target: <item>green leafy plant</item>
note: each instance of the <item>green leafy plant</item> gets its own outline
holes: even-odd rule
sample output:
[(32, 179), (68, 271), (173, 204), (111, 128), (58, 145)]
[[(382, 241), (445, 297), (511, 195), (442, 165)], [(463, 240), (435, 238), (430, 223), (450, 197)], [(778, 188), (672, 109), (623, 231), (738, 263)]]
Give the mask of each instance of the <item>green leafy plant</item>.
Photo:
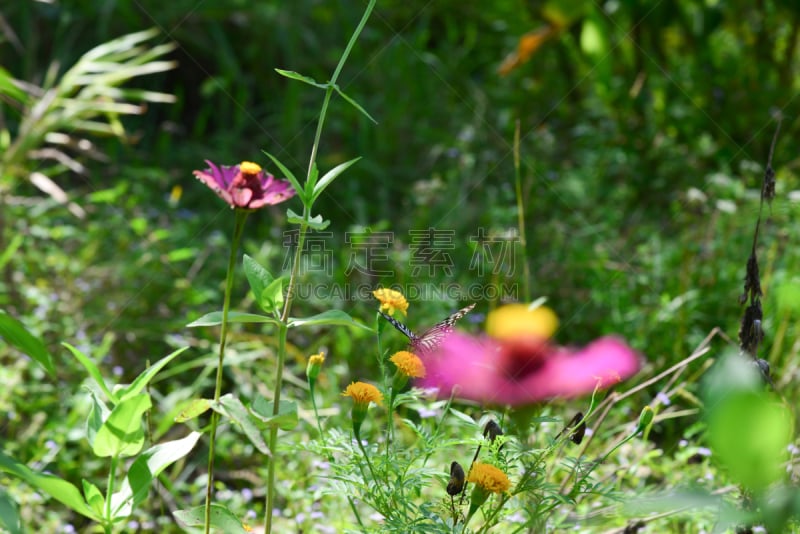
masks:
[[(164, 469), (189, 454), (201, 436), (200, 432), (191, 432), (184, 438), (157, 444), (145, 449), (144, 414), (152, 408), (151, 396), (146, 389), (154, 377), (169, 363), (187, 349), (180, 349), (163, 358), (137, 376), (133, 382), (109, 387), (95, 363), (85, 354), (72, 345), (64, 345), (84, 368), (99, 390), (89, 389), (92, 405), (86, 424), (87, 439), (94, 455), (109, 462), (105, 493), (91, 480), (83, 479), (81, 488), (55, 475), (32, 470), (22, 462), (0, 452), (0, 469), (59, 501), (75, 512), (100, 524), (106, 533), (121, 531), (120, 526), (147, 497), (152, 484)], [(7, 338), (10, 331), (18, 340), (26, 338), (27, 343), (16, 343), (19, 347), (37, 346), (32, 336), (6, 319), (0, 327), (0, 333)], [(5, 508), (1, 518), (6, 525), (16, 525), (19, 521), (13, 508)], [(121, 478), (122, 461), (127, 458), (135, 458)]]

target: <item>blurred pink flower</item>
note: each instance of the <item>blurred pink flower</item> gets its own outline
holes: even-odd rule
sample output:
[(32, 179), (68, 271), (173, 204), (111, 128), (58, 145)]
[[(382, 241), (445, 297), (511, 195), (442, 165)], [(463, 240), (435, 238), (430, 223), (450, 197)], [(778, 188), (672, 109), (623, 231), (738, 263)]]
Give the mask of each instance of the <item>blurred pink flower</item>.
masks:
[[(456, 397), (488, 404), (507, 405), (524, 405), (556, 397), (572, 397), (593, 392), (595, 388), (606, 388), (636, 373), (640, 366), (638, 354), (623, 341), (615, 337), (601, 337), (580, 350), (550, 344), (542, 333), (556, 324), (554, 314), (547, 309), (547, 313), (538, 312), (536, 319), (541, 325), (542, 317), (551, 322), (545, 329), (533, 327), (527, 333), (520, 328), (525, 321), (531, 322), (533, 315), (502, 323), (507, 327), (500, 339), (483, 336), (475, 337), (456, 332), (449, 335), (438, 349), (423, 359), (428, 374), (416, 383), (422, 387), (439, 387), (439, 396), (449, 396), (453, 391)], [(516, 321), (515, 332), (508, 332), (507, 326)], [(508, 310), (501, 309), (501, 313), (508, 316)], [(517, 311), (512, 312), (516, 317), (522, 312)], [(486, 323), (492, 323), (491, 316)]]
[(293, 197), (297, 193), (288, 181), (277, 179), (273, 176), (263, 171), (259, 165), (251, 162), (246, 162), (233, 166), (219, 166), (206, 159), (209, 168), (203, 171), (194, 170), (193, 174), (232, 207), (254, 210), (264, 206), (277, 204)]

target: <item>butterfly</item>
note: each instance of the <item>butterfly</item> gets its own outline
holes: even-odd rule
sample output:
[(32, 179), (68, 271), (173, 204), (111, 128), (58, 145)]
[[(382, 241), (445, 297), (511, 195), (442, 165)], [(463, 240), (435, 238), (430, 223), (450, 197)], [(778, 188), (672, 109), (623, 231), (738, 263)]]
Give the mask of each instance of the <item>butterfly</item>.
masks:
[(452, 332), (455, 322), (471, 311), (475, 307), (474, 303), (454, 313), (419, 336), (415, 334), (406, 326), (387, 314), (380, 312), (383, 317), (410, 340), (410, 348), (412, 352), (418, 355), (424, 355), (431, 352), (439, 346), (447, 335)]

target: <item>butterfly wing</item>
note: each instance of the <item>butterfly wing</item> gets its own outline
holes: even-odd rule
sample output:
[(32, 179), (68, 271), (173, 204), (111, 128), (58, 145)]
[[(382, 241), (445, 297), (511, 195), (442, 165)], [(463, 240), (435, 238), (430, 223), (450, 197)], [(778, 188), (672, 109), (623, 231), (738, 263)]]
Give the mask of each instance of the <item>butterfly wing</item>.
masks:
[(432, 351), (439, 346), (447, 335), (452, 332), (455, 323), (474, 308), (474, 303), (452, 314), (450, 316), (422, 334), (415, 339), (411, 337), (411, 347), (413, 352), (419, 355), (426, 354)]
[(393, 318), (393, 317), (382, 312), (379, 312), (383, 317), (399, 331), (409, 338), (412, 344), (419, 339), (407, 326)]

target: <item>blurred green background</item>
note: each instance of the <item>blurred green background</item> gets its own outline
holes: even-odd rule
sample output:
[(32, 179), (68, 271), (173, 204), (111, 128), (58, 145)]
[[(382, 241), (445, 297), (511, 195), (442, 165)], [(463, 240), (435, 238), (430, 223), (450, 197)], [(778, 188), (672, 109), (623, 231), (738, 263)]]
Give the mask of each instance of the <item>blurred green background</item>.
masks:
[[(759, 204), (759, 190), (778, 116), (784, 119), (772, 161), (777, 173), (777, 197), (767, 211), (759, 245), (767, 336), (762, 356), (771, 361), (776, 380), (785, 387), (797, 369), (796, 312), (790, 301), (798, 286), (797, 218), (800, 199), (797, 172), (800, 6), (791, 1), (690, 1), (544, 2), (452, 0), (414, 2), (380, 1), (340, 77), (339, 86), (377, 119), (377, 126), (340, 98), (335, 98), (321, 143), (319, 163), (323, 172), (356, 156), (364, 158), (324, 193), (318, 209), (332, 223), (322, 238), (330, 269), (310, 269), (303, 284), (338, 288), (398, 284), (529, 285), (532, 299), (544, 295), (562, 319), (559, 341), (578, 344), (604, 333), (619, 333), (648, 358), (642, 377), (682, 359), (717, 325), (735, 340), (741, 311), (738, 301)], [(95, 135), (61, 127), (61, 133), (92, 141), (99, 159), (71, 145), (63, 150), (84, 166), (80, 172), (54, 164), (47, 154), (30, 153), (0, 176), (0, 306), (45, 339), (57, 357), (62, 389), (5, 347), (0, 348), (8, 389), (0, 395), (0, 409), (16, 415), (0, 426), (0, 433), (16, 438), (8, 451), (24, 458), (42, 448), (50, 423), (41, 417), (55, 399), (77, 414), (84, 408), (72, 400), (82, 374), (57, 344), (67, 340), (102, 360), (108, 374), (132, 375), (176, 346), (196, 345), (196, 357), (158, 386), (169, 391), (209, 391), (208, 372), (216, 331), (186, 330), (187, 322), (219, 308), (233, 218), (228, 208), (191, 176), (207, 159), (227, 165), (250, 159), (278, 174), (261, 150), (273, 153), (300, 176), (305, 174), (323, 92), (277, 75), (277, 67), (327, 81), (367, 3), (358, 1), (103, 2), (97, 1), (35, 2), (24, 0), (0, 8), (0, 63), (7, 76), (40, 87), (57, 78), (90, 49), (127, 33), (156, 28), (146, 46), (178, 45), (161, 59), (177, 62), (175, 68), (132, 79), (125, 86), (175, 95), (175, 103), (147, 103), (139, 116), (102, 115), (102, 120), (124, 126), (124, 135)], [(520, 124), (521, 177), (527, 245), (500, 274), (470, 268), (478, 230), (519, 243), (512, 148), (516, 121)], [(346, 329), (298, 333), (292, 340), (297, 360), (289, 372), (302, 377), (302, 356), (326, 348), (343, 377), (356, 376), (373, 341)], [(244, 250), (278, 273), (287, 255), (285, 206), (300, 210), (297, 200), (253, 214), (248, 222)], [(436, 268), (428, 281), (414, 272), (410, 230), (452, 231), (452, 273)], [(0, 104), (0, 149), (8, 150), (40, 98), (32, 88), (16, 97), (6, 84)], [(394, 238), (375, 270), (393, 270), (393, 276), (349, 271), (354, 237), (373, 232), (393, 232)], [(251, 388), (271, 387), (269, 363), (247, 363), (248, 350), (269, 362), (271, 333), (248, 327), (236, 333)], [(340, 299), (324, 293), (297, 303), (293, 316), (308, 315), (334, 306), (370, 323), (376, 302)], [(459, 307), (454, 298), (413, 301), (408, 324), (419, 330)], [(84, 213), (80, 218), (28, 179), (46, 167), (50, 177)], [(512, 58), (525, 35), (548, 35), (528, 57)], [(254, 312), (243, 276), (234, 287), (235, 308)], [(479, 301), (476, 316), (498, 303)], [(505, 76), (497, 71), (504, 62), (515, 65)], [(666, 426), (663, 439), (681, 433)], [(82, 469), (78, 451), (72, 469)]]

